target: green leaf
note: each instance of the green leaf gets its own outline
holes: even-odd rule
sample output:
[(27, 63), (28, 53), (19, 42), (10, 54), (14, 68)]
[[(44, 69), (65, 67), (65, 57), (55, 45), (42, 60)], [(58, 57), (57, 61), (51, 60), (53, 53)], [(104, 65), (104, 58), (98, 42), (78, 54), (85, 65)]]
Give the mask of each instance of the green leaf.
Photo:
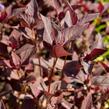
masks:
[(106, 28), (106, 24), (103, 24), (101, 25), (97, 27), (96, 27), (95, 31), (99, 33), (99, 31), (100, 33), (102, 29)]
[(109, 35), (108, 35), (103, 38), (103, 42), (106, 48), (109, 48)]

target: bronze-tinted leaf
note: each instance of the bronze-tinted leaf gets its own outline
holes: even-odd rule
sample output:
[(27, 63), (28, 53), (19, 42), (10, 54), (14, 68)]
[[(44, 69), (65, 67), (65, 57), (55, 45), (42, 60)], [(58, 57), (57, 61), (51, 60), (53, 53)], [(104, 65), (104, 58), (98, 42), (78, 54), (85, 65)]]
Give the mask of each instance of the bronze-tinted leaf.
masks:
[(68, 56), (73, 54), (68, 52), (67, 52), (62, 45), (58, 44), (56, 45), (54, 45), (52, 51), (53, 56), (57, 57)]

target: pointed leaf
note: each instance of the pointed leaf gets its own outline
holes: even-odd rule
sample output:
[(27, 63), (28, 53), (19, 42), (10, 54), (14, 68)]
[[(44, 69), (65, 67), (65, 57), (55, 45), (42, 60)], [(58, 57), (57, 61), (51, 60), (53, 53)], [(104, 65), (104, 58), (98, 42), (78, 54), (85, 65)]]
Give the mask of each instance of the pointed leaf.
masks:
[(99, 13), (94, 13), (90, 14), (86, 14), (83, 18), (82, 21), (79, 21), (83, 24), (89, 22), (93, 20), (99, 16)]
[(19, 68), (20, 62), (20, 58), (15, 52), (11, 52), (13, 53), (11, 54), (13, 63), (17, 68)]
[(81, 25), (82, 24), (78, 24), (71, 26), (73, 27), (63, 29), (62, 32), (62, 36), (64, 40), (64, 43), (68, 42), (66, 41), (74, 40), (81, 36), (82, 34), (87, 28), (89, 24), (90, 23), (88, 23)]
[[(72, 19), (70, 13), (70, 11), (67, 11), (65, 15), (65, 16), (61, 22), (61, 25), (64, 25), (65, 22), (68, 26), (69, 27), (73, 26), (72, 25)], [(64, 16), (64, 13), (60, 13), (59, 18), (60, 16), (60, 18)]]
[(20, 13), (20, 17), (25, 21), (23, 22), (27, 23), (30, 27), (33, 23), (34, 25), (36, 21), (37, 11), (37, 1), (35, 0), (30, 0), (30, 1), (27, 5), (25, 9), (25, 13)]
[(73, 26), (74, 25), (77, 23), (78, 19), (77, 15), (73, 9), (71, 11), (70, 9), (70, 14)]
[(58, 44), (56, 45), (54, 45), (52, 51), (53, 56), (57, 57), (68, 56), (73, 54), (68, 52), (63, 48), (63, 46), (59, 44)]
[(3, 60), (4, 63), (7, 67), (12, 68), (12, 65), (10, 64), (10, 60)]
[(44, 24), (45, 29), (44, 32), (43, 40), (51, 45), (52, 45), (53, 41), (53, 38), (51, 32), (52, 34), (52, 27), (51, 22), (49, 18), (45, 17), (42, 15), (41, 16), (42, 20)]
[(105, 76), (94, 76), (92, 80), (92, 84), (95, 85), (106, 87), (109, 87), (109, 76), (107, 75)]
[(86, 55), (84, 59), (86, 61), (92, 61), (93, 60), (104, 53), (106, 50), (104, 49), (100, 49), (96, 48), (92, 50), (91, 53)]
[(21, 48), (16, 51), (17, 54), (19, 54), (21, 59), (21, 63), (23, 63), (29, 58), (33, 51), (34, 47), (33, 45), (29, 44), (25, 44), (25, 45), (21, 47)]

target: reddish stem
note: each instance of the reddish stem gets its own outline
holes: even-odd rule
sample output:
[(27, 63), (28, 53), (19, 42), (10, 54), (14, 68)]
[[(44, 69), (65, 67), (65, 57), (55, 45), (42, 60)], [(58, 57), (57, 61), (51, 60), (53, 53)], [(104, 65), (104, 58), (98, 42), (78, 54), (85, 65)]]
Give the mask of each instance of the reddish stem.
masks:
[(48, 79), (49, 84), (48, 89), (48, 94), (50, 92), (50, 88), (52, 80), (52, 78), (54, 75), (54, 69), (58, 58), (57, 57), (54, 61), (51, 71), (50, 75)]

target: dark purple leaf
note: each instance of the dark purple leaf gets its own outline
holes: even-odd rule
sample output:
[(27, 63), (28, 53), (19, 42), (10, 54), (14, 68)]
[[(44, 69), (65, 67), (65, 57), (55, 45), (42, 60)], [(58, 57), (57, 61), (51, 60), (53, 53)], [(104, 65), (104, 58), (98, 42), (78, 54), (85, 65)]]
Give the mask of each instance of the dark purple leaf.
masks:
[[(106, 35), (108, 35), (108, 23), (109, 17), (108, 13), (109, 3), (102, 4), (101, 2), (92, 0), (14, 0), (1, 0), (0, 3), (0, 53), (0, 97), (1, 99), (0, 104), (0, 108), (7, 109), (5, 108), (14, 109), (66, 109), (100, 109), (105, 107), (105, 101), (107, 102), (109, 95), (109, 74), (108, 57), (102, 61), (96, 62), (97, 57), (104, 55), (108, 49), (107, 45), (103, 43)], [(103, 24), (104, 28), (101, 27), (99, 33), (97, 30), (98, 27)], [(102, 90), (107, 89), (104, 91)]]
[(23, 101), (23, 103), (21, 107), (21, 109), (36, 109), (35, 101), (31, 98), (27, 97), (25, 97)]
[(74, 10), (70, 10), (70, 13), (73, 26), (74, 25), (77, 23), (78, 19), (77, 15)]
[(77, 75), (80, 70), (81, 66), (82, 67), (80, 63), (77, 61), (74, 61), (66, 63), (63, 69), (63, 72), (68, 76), (73, 76)]
[(85, 61), (92, 61), (93, 60), (104, 53), (106, 50), (104, 49), (100, 49), (96, 48), (92, 50), (90, 54), (87, 54), (84, 58)]
[(58, 16), (58, 17), (60, 21), (65, 17), (65, 13), (64, 12), (60, 12)]
[(7, 48), (7, 44), (6, 46), (5, 44), (0, 42), (0, 57), (3, 58), (8, 58), (9, 56)]
[(104, 68), (106, 72), (109, 72), (109, 66), (103, 62), (100, 62), (101, 64)]
[(80, 8), (84, 5), (72, 5), (71, 7), (75, 10)]

